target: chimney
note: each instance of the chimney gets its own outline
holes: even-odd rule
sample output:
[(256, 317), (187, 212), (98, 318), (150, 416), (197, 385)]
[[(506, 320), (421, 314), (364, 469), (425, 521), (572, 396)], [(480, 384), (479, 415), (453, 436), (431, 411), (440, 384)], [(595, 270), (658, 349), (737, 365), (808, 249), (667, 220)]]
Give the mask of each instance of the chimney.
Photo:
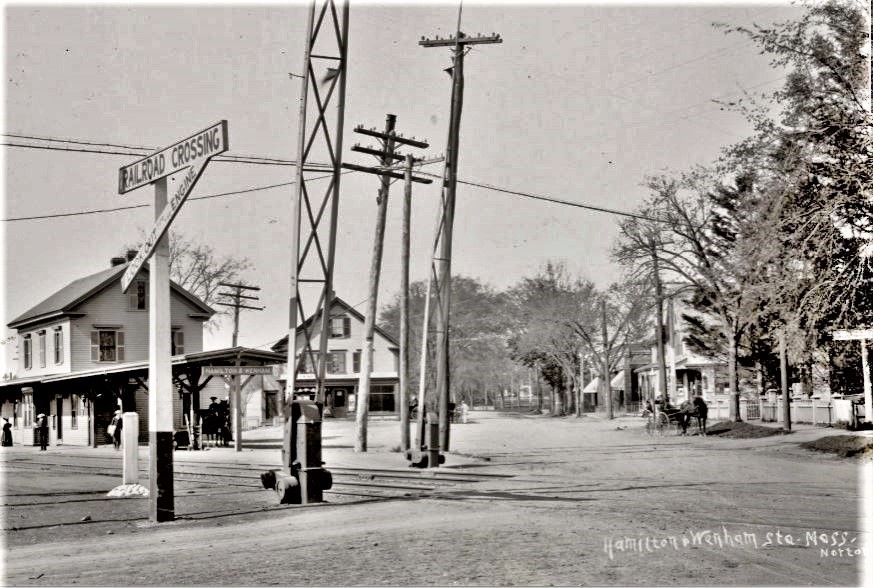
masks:
[(126, 259), (125, 257), (112, 257), (111, 260), (111, 267), (114, 267), (125, 264), (127, 260)]
[(138, 252), (137, 250), (129, 249), (126, 253), (126, 260), (128, 261), (132, 261), (136, 256)]

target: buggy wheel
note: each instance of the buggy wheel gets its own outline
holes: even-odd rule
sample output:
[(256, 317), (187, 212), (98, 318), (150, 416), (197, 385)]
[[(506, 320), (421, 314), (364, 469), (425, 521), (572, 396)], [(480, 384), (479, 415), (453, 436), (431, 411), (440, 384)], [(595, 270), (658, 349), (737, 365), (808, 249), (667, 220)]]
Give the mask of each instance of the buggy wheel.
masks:
[(657, 432), (663, 436), (664, 431), (669, 428), (670, 423), (669, 418), (667, 414), (663, 412), (659, 412), (657, 416), (656, 425)]

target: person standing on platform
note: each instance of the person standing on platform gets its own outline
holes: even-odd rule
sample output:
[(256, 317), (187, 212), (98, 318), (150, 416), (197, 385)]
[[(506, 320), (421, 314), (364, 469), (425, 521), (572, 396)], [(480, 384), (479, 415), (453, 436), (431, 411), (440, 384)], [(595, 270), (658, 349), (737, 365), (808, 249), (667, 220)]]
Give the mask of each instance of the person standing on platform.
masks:
[(116, 410), (109, 427), (109, 432), (113, 440), (114, 449), (119, 450), (121, 445), (121, 439), (123, 423), (121, 410)]
[(12, 426), (8, 418), (4, 417), (4, 423), (2, 429), (2, 447), (10, 447), (13, 445), (12, 434)]
[(43, 413), (37, 414), (37, 428), (41, 452), (47, 450), (47, 447), (49, 439), (49, 434), (47, 416)]

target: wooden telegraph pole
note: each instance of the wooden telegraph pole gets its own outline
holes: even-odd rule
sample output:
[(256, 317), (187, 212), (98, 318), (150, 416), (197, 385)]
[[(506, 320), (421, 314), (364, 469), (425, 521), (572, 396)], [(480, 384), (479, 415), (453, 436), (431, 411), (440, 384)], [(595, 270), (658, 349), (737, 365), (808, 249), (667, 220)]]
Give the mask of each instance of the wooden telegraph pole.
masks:
[[(464, 75), (464, 58), (469, 45), (503, 43), (498, 34), (468, 37), (460, 31), (461, 14), (459, 10), (456, 34), (448, 38), (422, 39), (418, 44), (424, 47), (452, 47), (452, 79), (451, 110), (443, 179), (441, 217), (438, 226), (431, 271), (435, 279), (435, 291), (437, 298), (436, 313), (437, 391), (439, 412), (440, 449), (448, 451), (450, 438), (448, 409), (450, 392), (449, 381), (449, 329), (451, 248), (456, 192), (460, 123), (463, 101)], [(426, 305), (423, 330), (425, 342), (429, 321), (429, 305)], [(423, 357), (427, 354), (425, 345), (422, 350)], [(421, 405), (420, 412), (425, 410)]]
[(790, 399), (788, 374), (786, 335), (784, 329), (780, 329), (779, 334), (780, 370), (780, 380), (783, 403), (783, 428), (787, 431), (791, 431), (790, 404)]
[(602, 376), (605, 387), (605, 395), (607, 406), (607, 418), (611, 420), (614, 416), (609, 367), (609, 345), (607, 329), (607, 308), (606, 299), (601, 299), (601, 330), (603, 349), (603, 355)]
[[(367, 452), (367, 426), (369, 403), (370, 381), (373, 357), (373, 345), (377, 307), (377, 299), (380, 276), (389, 191), (392, 178), (402, 179), (406, 176), (389, 169), (395, 161), (406, 159), (401, 155), (397, 154), (395, 150), (397, 143), (420, 148), (428, 148), (428, 143), (413, 138), (409, 139), (395, 133), (396, 116), (388, 113), (384, 132), (363, 128), (360, 124), (354, 132), (378, 138), (382, 143), (381, 148), (366, 147), (355, 144), (351, 150), (377, 156), (382, 167), (374, 168), (345, 163), (341, 164), (343, 168), (370, 173), (381, 176), (380, 188), (377, 198), (377, 214), (369, 283), (369, 296), (365, 321), (358, 389), (356, 399), (356, 425), (355, 452)], [(428, 184), (433, 180), (423, 178), (411, 177), (412, 181)]]
[(407, 454), (410, 449), (409, 394), (409, 271), (410, 249), (411, 199), (413, 178), (412, 174), (414, 159), (411, 154), (406, 154), (404, 177), (404, 194), (402, 212), (401, 241), (401, 274), (400, 297), (400, 339), (399, 368), (401, 443), (401, 452)]
[[(667, 385), (664, 334), (663, 311), (664, 302), (663, 287), (660, 277), (659, 264), (659, 259), (655, 247), (654, 239), (652, 238), (650, 243), (653, 267), (653, 276), (655, 285), (656, 301), (656, 340), (658, 371), (658, 382), (662, 409), (666, 407)], [(657, 406), (653, 402), (653, 409)]]
[[(255, 296), (242, 295), (242, 291), (260, 291), (259, 287), (237, 284), (219, 282), (219, 286), (233, 288), (233, 292), (220, 292), (218, 294), (233, 302), (216, 302), (220, 305), (234, 307), (234, 325), (232, 337), (232, 346), (235, 350), (238, 344), (239, 322), (240, 309), (245, 309), (261, 311), (265, 308), (246, 305), (243, 300), (259, 301), (259, 297)], [(232, 374), (231, 379), (231, 400), (233, 416), (233, 431), (235, 451), (241, 452), (241, 434), (242, 430), (241, 421), (242, 410), (241, 399), (240, 374)], [(240, 363), (239, 350), (236, 350), (236, 357), (235, 366), (239, 369)]]

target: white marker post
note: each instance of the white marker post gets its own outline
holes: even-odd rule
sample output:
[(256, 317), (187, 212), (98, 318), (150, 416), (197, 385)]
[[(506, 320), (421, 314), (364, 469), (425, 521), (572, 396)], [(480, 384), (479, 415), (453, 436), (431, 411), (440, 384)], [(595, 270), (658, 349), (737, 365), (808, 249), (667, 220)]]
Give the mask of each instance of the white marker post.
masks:
[[(149, 183), (155, 183), (155, 225), (134, 259), (129, 264), (122, 279), (122, 290), (125, 292), (146, 261), (151, 257), (149, 289), (149, 517), (152, 522), (174, 521), (173, 446), (173, 390), (171, 366), (171, 332), (168, 228), (184, 203), (211, 158), (228, 150), (227, 121), (222, 121), (209, 128), (119, 170), (119, 192), (123, 194)], [(167, 197), (167, 175), (187, 170), (169, 203)], [(125, 451), (125, 460), (130, 459)]]

